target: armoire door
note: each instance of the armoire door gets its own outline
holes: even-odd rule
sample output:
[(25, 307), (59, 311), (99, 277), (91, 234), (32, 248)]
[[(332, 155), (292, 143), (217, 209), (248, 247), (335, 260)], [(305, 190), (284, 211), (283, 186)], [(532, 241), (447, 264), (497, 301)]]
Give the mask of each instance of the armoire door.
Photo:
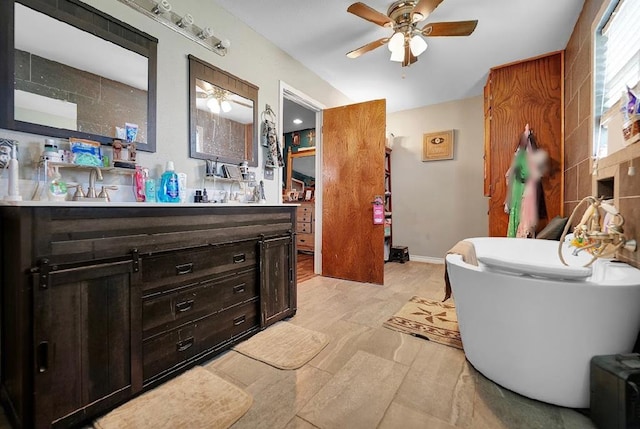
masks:
[(323, 115), (322, 158), (323, 192), (322, 223), (322, 275), (330, 277), (377, 284), (384, 284), (384, 225), (373, 225), (373, 201), (376, 196), (384, 196), (384, 169), (386, 118), (386, 100), (376, 100), (324, 110)]

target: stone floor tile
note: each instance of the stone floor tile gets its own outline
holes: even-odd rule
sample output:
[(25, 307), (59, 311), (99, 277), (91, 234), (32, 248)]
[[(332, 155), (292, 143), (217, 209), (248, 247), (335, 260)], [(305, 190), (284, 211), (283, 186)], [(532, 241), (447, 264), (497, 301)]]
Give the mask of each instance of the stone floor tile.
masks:
[(408, 367), (370, 354), (359, 350), (344, 366), (307, 404), (298, 414), (303, 419), (323, 429), (340, 428), (375, 428), (381, 420), (396, 391), (406, 374)]
[(398, 390), (395, 400), (398, 404), (424, 412), (450, 424), (463, 427), (467, 426), (472, 418), (475, 389), (474, 375), (461, 350), (435, 343), (425, 341), (410, 368), (407, 376)]
[(262, 378), (246, 388), (247, 392), (253, 395), (254, 401), (250, 409), (232, 428), (236, 429), (283, 428), (291, 421), (299, 410), (332, 378), (330, 374), (309, 366), (305, 366), (295, 371), (277, 370), (278, 372)]
[(456, 427), (434, 417), (411, 408), (406, 407), (395, 402), (393, 402), (389, 407), (377, 429), (455, 429)]

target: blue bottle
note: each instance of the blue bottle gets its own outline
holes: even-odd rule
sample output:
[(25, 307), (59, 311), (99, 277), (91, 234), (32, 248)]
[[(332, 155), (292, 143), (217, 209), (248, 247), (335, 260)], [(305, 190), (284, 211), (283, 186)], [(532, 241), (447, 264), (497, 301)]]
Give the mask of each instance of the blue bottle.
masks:
[(172, 161), (168, 161), (166, 164), (166, 168), (160, 179), (160, 185), (158, 191), (158, 202), (178, 203), (180, 202), (179, 193), (179, 182), (178, 177), (174, 170), (174, 165)]

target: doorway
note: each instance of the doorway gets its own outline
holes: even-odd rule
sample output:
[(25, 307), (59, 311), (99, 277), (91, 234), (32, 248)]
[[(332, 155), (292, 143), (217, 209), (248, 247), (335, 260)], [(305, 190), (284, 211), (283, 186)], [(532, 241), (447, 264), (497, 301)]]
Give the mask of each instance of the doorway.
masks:
[(324, 106), (301, 92), (281, 81), (280, 86), (280, 126), (285, 165), (281, 172), (279, 180), (282, 188), (282, 203), (291, 201), (300, 204), (297, 215), (296, 236), (298, 255), (297, 270), (299, 283), (317, 274), (321, 274), (322, 210), (321, 139), (322, 110)]

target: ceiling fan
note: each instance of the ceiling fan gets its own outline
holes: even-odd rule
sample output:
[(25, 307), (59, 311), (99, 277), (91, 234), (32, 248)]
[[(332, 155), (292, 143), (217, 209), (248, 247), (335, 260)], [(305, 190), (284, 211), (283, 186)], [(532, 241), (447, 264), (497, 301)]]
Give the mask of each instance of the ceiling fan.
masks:
[(387, 44), (391, 52), (391, 61), (402, 62), (403, 67), (408, 66), (417, 61), (419, 55), (426, 50), (427, 45), (422, 36), (429, 37), (454, 36), (468, 36), (475, 30), (478, 20), (450, 22), (441, 22), (428, 24), (418, 29), (418, 24), (427, 18), (443, 0), (400, 0), (392, 3), (385, 15), (361, 2), (357, 2), (348, 7), (347, 11), (357, 16), (380, 26), (393, 29), (394, 33), (391, 37), (384, 37), (347, 53), (347, 57), (356, 58), (365, 53)]
[(213, 113), (228, 112), (232, 109), (232, 103), (248, 108), (252, 109), (252, 106), (240, 100), (238, 96), (228, 91), (213, 85), (206, 85), (210, 88), (204, 88), (196, 84), (196, 94), (197, 98), (206, 100), (206, 105)]

